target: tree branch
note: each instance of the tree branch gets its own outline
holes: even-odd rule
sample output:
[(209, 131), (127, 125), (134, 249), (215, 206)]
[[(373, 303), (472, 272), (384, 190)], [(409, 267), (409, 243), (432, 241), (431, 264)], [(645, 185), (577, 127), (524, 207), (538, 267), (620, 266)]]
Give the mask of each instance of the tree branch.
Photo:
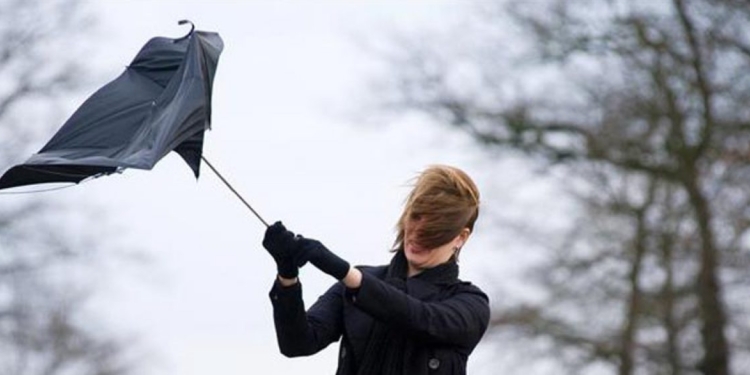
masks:
[(676, 9), (692, 54), (691, 62), (696, 79), (697, 87), (702, 101), (703, 117), (704, 124), (700, 134), (701, 138), (693, 150), (694, 154), (694, 159), (698, 159), (705, 151), (711, 143), (711, 139), (714, 126), (713, 106), (712, 99), (713, 92), (706, 76), (705, 65), (703, 58), (703, 51), (696, 35), (695, 25), (689, 16), (683, 0), (673, 0)]

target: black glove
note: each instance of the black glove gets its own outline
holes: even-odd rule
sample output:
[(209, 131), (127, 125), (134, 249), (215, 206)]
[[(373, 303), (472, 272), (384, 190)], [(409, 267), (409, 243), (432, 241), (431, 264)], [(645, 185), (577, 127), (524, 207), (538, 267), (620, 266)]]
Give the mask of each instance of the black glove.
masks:
[(306, 262), (300, 256), (304, 254), (299, 251), (299, 244), (293, 233), (285, 228), (281, 221), (278, 221), (267, 228), (262, 243), (277, 264), (278, 275), (283, 278), (292, 279), (298, 277), (298, 269)]
[(339, 280), (343, 279), (347, 274), (350, 268), (350, 264), (329, 250), (320, 242), (313, 239), (298, 237), (297, 240), (298, 245), (297, 249), (301, 254), (301, 258), (305, 261), (309, 261), (316, 267), (325, 273), (330, 275)]

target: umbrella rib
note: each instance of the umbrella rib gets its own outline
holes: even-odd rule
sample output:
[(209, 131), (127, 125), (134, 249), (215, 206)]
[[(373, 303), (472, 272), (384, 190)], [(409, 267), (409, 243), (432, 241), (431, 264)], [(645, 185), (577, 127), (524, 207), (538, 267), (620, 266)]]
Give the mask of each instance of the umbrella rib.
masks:
[(214, 167), (202, 154), (201, 158), (229, 189), (235, 194), (254, 215), (267, 227), (269, 227), (269, 225), (252, 207), (233, 187)]

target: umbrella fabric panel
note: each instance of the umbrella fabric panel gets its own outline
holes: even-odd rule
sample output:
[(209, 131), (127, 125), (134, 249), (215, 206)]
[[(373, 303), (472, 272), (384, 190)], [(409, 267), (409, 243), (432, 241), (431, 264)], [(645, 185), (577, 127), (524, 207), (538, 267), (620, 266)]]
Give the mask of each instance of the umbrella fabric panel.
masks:
[(19, 165), (12, 168), (5, 173), (0, 180), (0, 189), (27, 185), (34, 183), (69, 182), (78, 183), (84, 179), (94, 176), (105, 174), (111, 174), (117, 170), (113, 167), (84, 166), (78, 165), (49, 165), (45, 166), (23, 165)]
[(123, 146), (138, 132), (152, 107), (154, 101), (163, 90), (152, 81), (129, 69), (114, 81), (103, 87), (87, 99), (44, 147), (25, 163), (30, 164), (60, 164), (73, 161), (86, 162), (88, 157), (96, 157), (97, 160), (88, 160), (92, 164), (102, 164), (110, 166), (118, 166), (119, 153), (123, 150)]

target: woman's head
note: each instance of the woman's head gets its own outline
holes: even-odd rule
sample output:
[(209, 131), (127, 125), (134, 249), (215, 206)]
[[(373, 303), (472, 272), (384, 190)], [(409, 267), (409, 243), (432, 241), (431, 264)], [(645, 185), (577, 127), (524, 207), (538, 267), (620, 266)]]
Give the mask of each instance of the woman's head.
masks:
[[(412, 190), (407, 198), (403, 212), (397, 225), (398, 234), (394, 245), (396, 249), (413, 250), (406, 251), (407, 259), (427, 262), (426, 266), (434, 266), (434, 250), (444, 250), (450, 252), (448, 259), (461, 248), (473, 229), (479, 210), (479, 192), (475, 184), (467, 174), (458, 168), (442, 165), (435, 165), (427, 168), (417, 177)], [(414, 259), (408, 259), (411, 254)]]

